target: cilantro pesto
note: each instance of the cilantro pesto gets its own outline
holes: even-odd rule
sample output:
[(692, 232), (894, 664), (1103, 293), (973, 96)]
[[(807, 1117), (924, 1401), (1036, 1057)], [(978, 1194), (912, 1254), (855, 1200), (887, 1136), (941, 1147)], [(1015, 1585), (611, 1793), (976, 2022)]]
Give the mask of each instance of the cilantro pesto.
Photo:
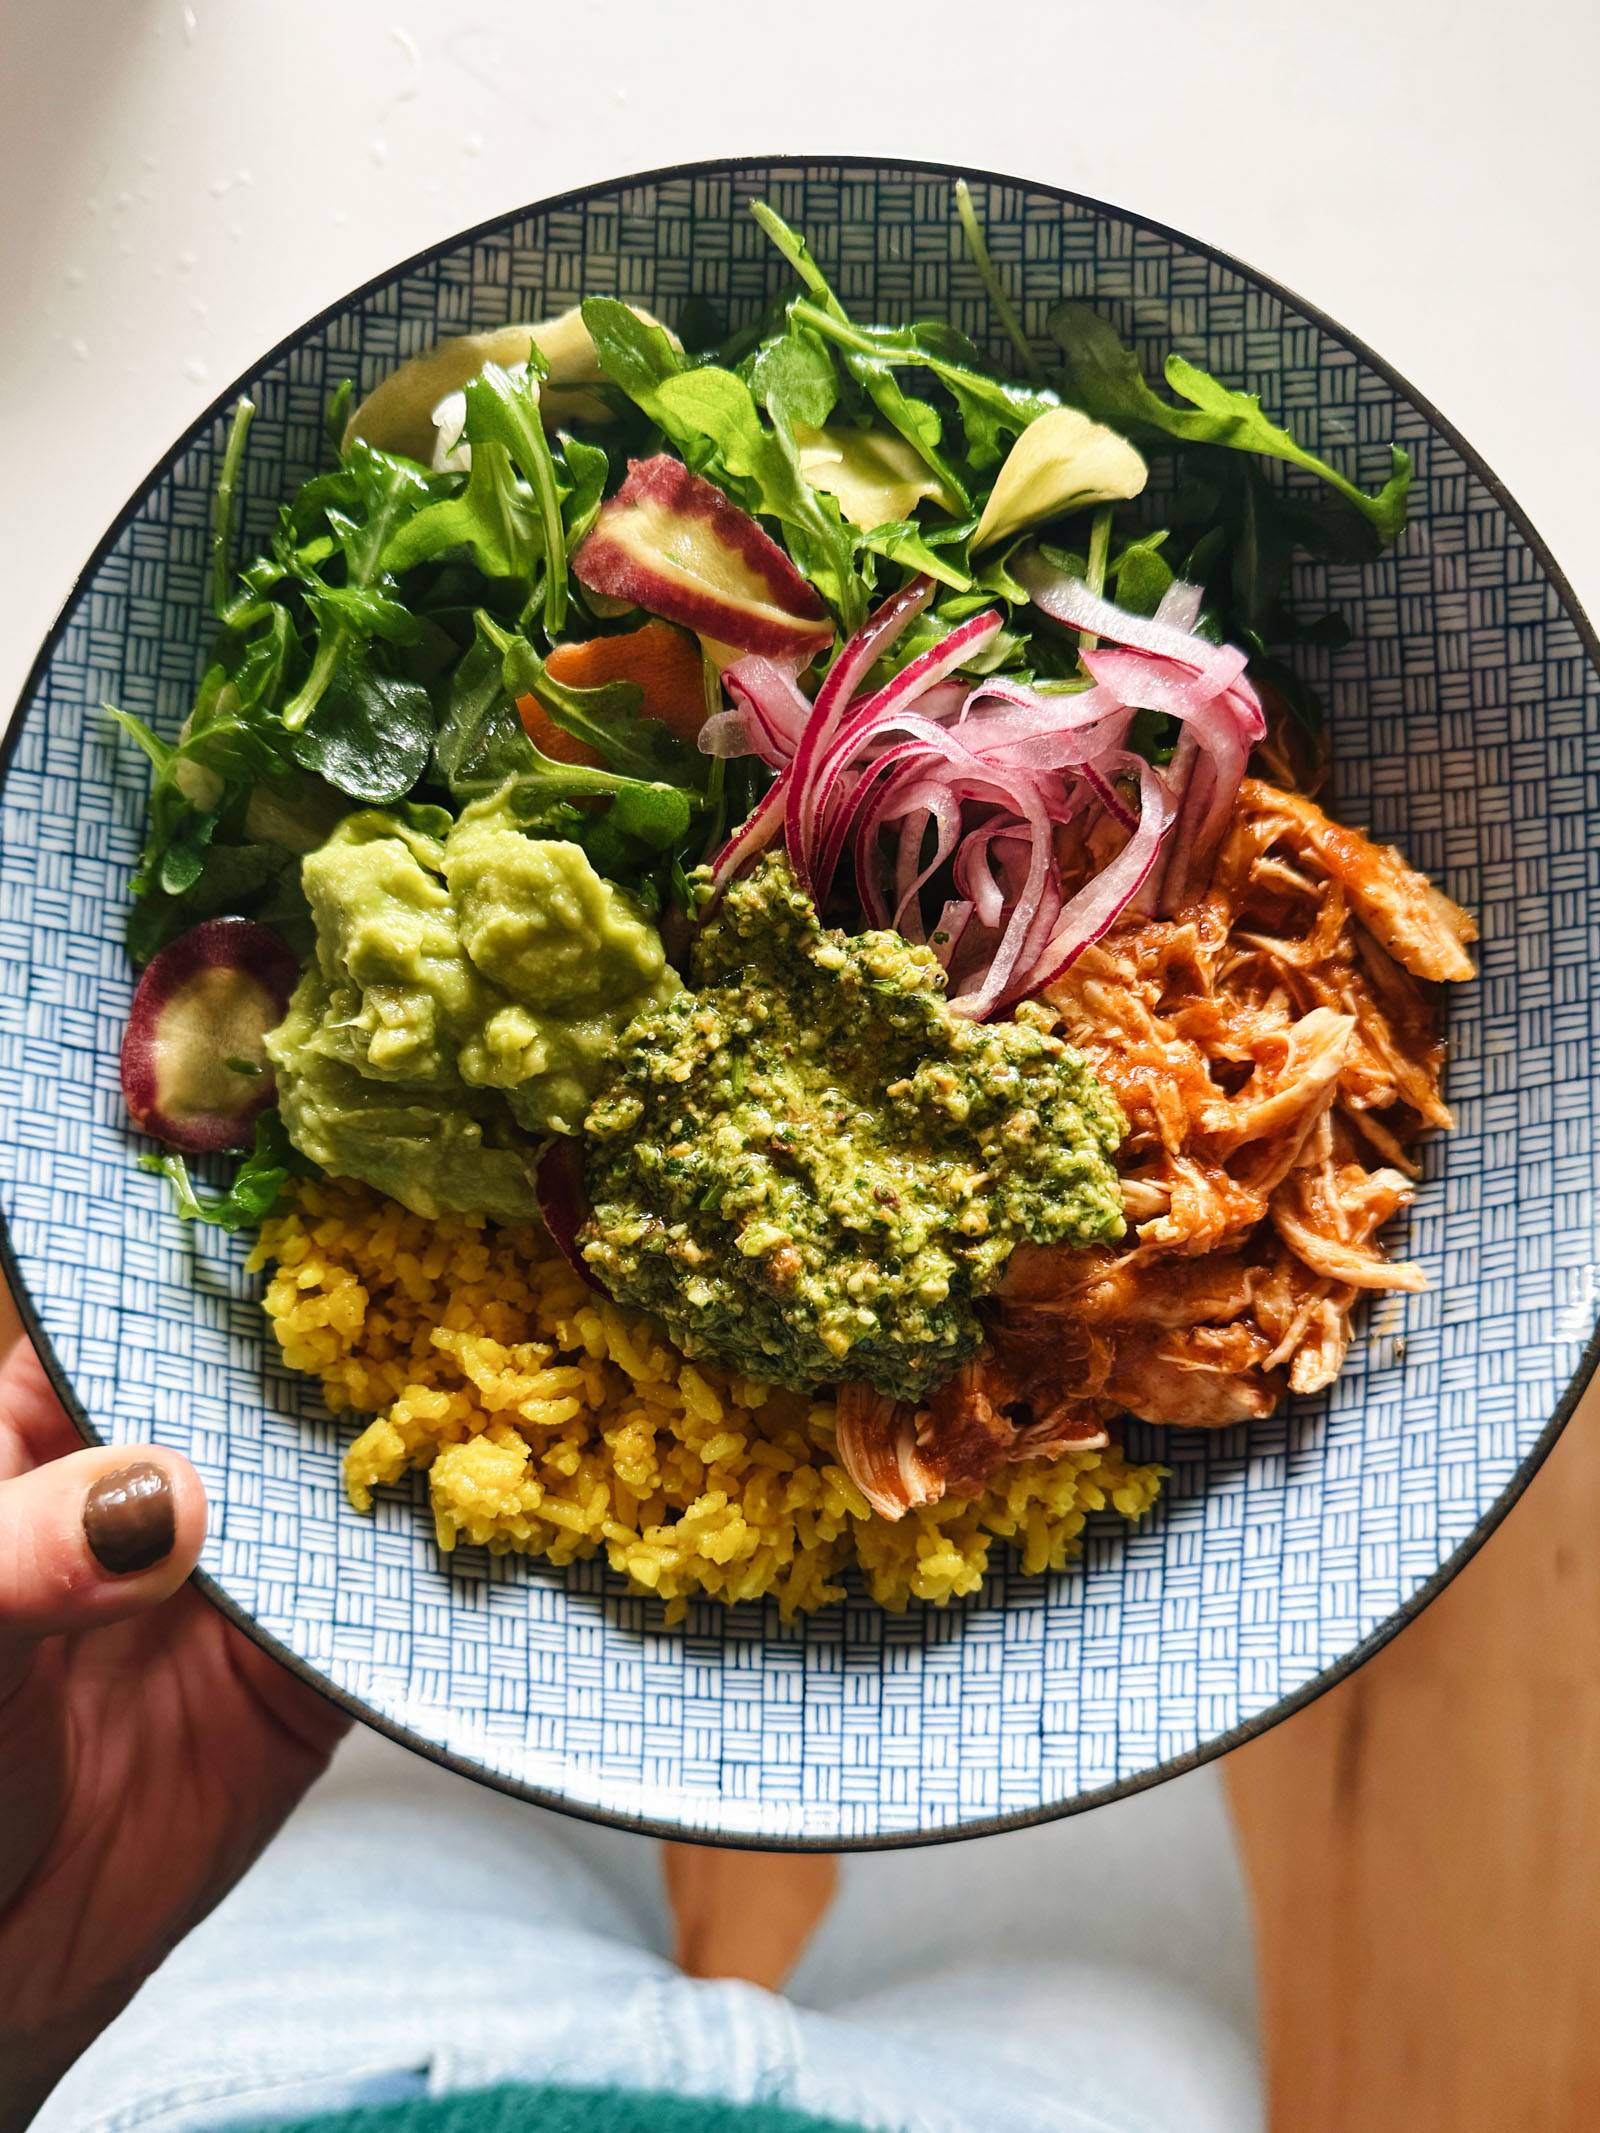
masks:
[(644, 1010), (627, 1028), (585, 1124), (585, 1167), (592, 1212), (580, 1239), (585, 1258), (616, 1300), (655, 1312), (687, 1353), (708, 1355), (796, 1389), (854, 1378), (902, 1399), (921, 1400), (981, 1345), (975, 1300), (991, 1290), (1020, 1240), (1081, 1246), (1119, 1238), (1125, 1229), (1112, 1157), (1126, 1125), (1080, 1056), (1050, 1033), (1044, 1012), (1024, 1005), (1015, 1020), (978, 1024), (954, 1014), (942, 998), (944, 975), (932, 953), (884, 930), (849, 936), (824, 928), (782, 858), (768, 857), (729, 891), (696, 940), (695, 986)]

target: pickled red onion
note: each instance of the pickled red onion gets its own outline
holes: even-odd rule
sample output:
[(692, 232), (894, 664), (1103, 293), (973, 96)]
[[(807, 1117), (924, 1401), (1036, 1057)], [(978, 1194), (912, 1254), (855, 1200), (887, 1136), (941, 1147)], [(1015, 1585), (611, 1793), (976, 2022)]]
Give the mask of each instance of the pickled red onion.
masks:
[[(710, 722), (701, 743), (711, 754), (757, 753), (780, 773), (754, 812), (718, 855), (713, 872), (718, 887), (781, 838), (798, 879), (820, 906), (852, 841), (856, 887), (866, 921), (927, 941), (922, 896), (947, 867), (954, 888), (933, 929), (936, 953), (952, 975), (951, 1007), (978, 1020), (1006, 1009), (1048, 984), (1131, 907), (1157, 894), (1169, 910), (1203, 883), (1263, 719), (1242, 652), (1195, 636), (1199, 591), (1175, 583), (1154, 618), (1131, 615), (1033, 556), (1012, 565), (1042, 611), (1100, 640), (1083, 658), (1092, 687), (1043, 690), (1003, 677), (955, 678), (1003, 625), (997, 610), (968, 617), (873, 692), (862, 693), (867, 676), (933, 594), (923, 578), (882, 604), (839, 652), (810, 705), (782, 666), (751, 656), (726, 670), (735, 709)], [(1113, 824), (1126, 835), (1111, 859), (1069, 897), (1063, 890), (1052, 843), (1057, 824)], [(1138, 709), (1170, 714), (1183, 728), (1172, 771), (1165, 774), (1128, 749), (1129, 724)]]

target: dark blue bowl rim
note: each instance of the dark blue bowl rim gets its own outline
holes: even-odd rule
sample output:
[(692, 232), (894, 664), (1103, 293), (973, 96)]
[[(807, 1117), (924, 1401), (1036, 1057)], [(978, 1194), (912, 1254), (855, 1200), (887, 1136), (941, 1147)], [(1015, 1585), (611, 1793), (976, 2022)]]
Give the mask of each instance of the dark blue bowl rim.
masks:
[[(778, 154), (675, 163), (587, 184), (505, 211), (418, 250), (331, 302), (276, 343), (212, 400), (137, 486), (81, 568), (27, 675), (0, 750), (0, 796), (10, 771), (25, 715), (90, 580), (152, 491), (247, 386), (334, 317), (396, 279), (481, 237), (532, 217), (669, 180), (783, 170), (864, 170), (979, 181), (1038, 195), (1132, 225), (1213, 261), (1296, 312), (1378, 374), (1449, 443), (1530, 547), (1595, 668), (1600, 671), (1600, 637), (1546, 543), (1500, 478), (1430, 400), (1364, 342), (1316, 305), (1228, 252), (1158, 220), (1076, 191), (967, 164), (849, 155)], [(1543, 1430), (1495, 1502), (1435, 1572), (1388, 1617), (1339, 1659), (1271, 1707), (1190, 1750), (1109, 1785), (1037, 1808), (910, 1832), (840, 1837), (778, 1836), (700, 1828), (610, 1810), (500, 1774), (441, 1747), (338, 1687), (266, 1631), (205, 1572), (195, 1571), (191, 1582), (228, 1620), (286, 1668), (353, 1718), (459, 1775), (559, 1813), (664, 1840), (752, 1850), (837, 1852), (900, 1849), (999, 1834), (1052, 1821), (1125, 1798), (1204, 1765), (1257, 1738), (1353, 1674), (1425, 1609), (1484, 1545), (1528, 1487), (1575, 1411), (1600, 1361), (1600, 1309), (1578, 1364)], [(0, 1204), (0, 1264), (23, 1326), (75, 1428), (90, 1447), (104, 1442), (78, 1399), (33, 1305)]]

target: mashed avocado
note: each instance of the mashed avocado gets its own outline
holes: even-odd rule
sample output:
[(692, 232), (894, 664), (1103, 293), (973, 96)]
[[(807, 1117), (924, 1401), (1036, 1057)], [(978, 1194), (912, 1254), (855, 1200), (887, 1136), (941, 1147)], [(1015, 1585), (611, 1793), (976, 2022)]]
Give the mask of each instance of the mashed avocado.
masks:
[(824, 929), (782, 860), (770, 857), (730, 890), (696, 940), (696, 990), (665, 997), (630, 1024), (586, 1121), (585, 1166), (593, 1212), (582, 1234), (583, 1254), (614, 1298), (656, 1312), (682, 1347), (798, 1389), (853, 1378), (912, 1401), (934, 1389), (981, 1341), (974, 1300), (993, 1287), (1019, 1240), (1086, 1246), (1124, 1233), (1113, 1155), (1126, 1123), (1080, 1057), (1049, 1032), (1046, 1014), (1024, 1007), (1015, 1021), (974, 1025), (943, 1002), (944, 975), (932, 953), (882, 930), (852, 937)]
[(474, 807), (454, 823), (439, 809), (349, 815), (303, 865), (303, 886), (316, 927), (317, 951), (267, 1048), (276, 1065), (280, 1108), (294, 1146), (331, 1173), (363, 1180), (425, 1217), (456, 1210), (521, 1221), (536, 1212), (528, 1164), (536, 1141), (548, 1133), (576, 1133), (622, 1029), (640, 1008), (661, 1005), (678, 987), (657, 934), (622, 893), (599, 877), (575, 843), (529, 837), (492, 808)]

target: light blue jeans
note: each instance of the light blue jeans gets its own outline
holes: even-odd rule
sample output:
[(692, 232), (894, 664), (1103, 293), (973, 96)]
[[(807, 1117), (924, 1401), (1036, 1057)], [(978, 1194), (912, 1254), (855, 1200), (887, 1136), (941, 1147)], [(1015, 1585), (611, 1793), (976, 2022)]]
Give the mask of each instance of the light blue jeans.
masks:
[(839, 1897), (783, 1997), (741, 1983), (692, 1981), (670, 1965), (657, 1847), (647, 1840), (579, 1826), (480, 1789), (360, 1735), (240, 1886), (168, 1961), (47, 2102), (34, 2133), (192, 2133), (510, 2081), (623, 2086), (735, 2100), (767, 2100), (903, 2133), (1249, 2133), (1261, 2124), (1247, 1925), (1218, 1784), (1208, 1771), (1064, 1824), (963, 1845), (846, 1859)]

